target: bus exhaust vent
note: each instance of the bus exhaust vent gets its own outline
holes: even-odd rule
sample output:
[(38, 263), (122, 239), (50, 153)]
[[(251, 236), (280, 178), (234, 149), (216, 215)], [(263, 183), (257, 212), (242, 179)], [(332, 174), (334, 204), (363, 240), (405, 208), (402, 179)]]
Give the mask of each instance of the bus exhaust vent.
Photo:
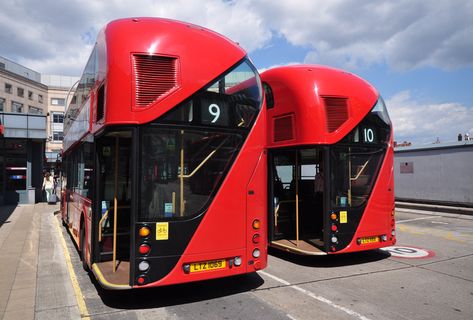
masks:
[(276, 142), (295, 139), (294, 138), (294, 116), (295, 115), (291, 114), (290, 115), (280, 116), (282, 117), (273, 118), (274, 124), (274, 138), (274, 142)]
[(150, 104), (166, 96), (173, 91), (178, 88), (178, 62), (177, 58), (149, 55), (134, 55), (133, 58), (134, 84), (135, 87), (134, 94), (135, 107), (140, 108), (145, 108)]
[(332, 97), (323, 97), (325, 105), (326, 120), (327, 128), (329, 132), (333, 132), (337, 130), (348, 118), (348, 98)]

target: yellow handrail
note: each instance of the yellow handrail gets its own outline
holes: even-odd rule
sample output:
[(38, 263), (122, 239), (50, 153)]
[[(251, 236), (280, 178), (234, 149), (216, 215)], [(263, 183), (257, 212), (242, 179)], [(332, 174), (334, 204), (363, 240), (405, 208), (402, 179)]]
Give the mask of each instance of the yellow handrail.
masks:
[(118, 174), (119, 146), (119, 139), (120, 138), (116, 137), (115, 146), (115, 175), (114, 196), (114, 216), (113, 237), (113, 272), (115, 273), (117, 268), (116, 265), (116, 254), (117, 230), (117, 218), (118, 214), (117, 213), (118, 201), (117, 196), (118, 198)]
[(225, 142), (225, 140), (214, 150), (204, 159), (201, 162), (190, 174), (186, 175), (184, 173), (184, 150), (183, 146), (184, 140), (183, 136), (184, 134), (184, 130), (181, 130), (181, 135), (182, 135), (181, 139), (180, 162), (180, 172), (179, 176), (180, 182), (180, 216), (183, 217), (185, 209), (184, 192), (184, 179), (191, 178), (194, 174), (198, 172), (203, 165), (222, 147)]
[(300, 245), (299, 244), (299, 189), (299, 173), (298, 168), (299, 170), (298, 157), (298, 153), (296, 150), (295, 169), (295, 187), (296, 195), (295, 193), (296, 199), (296, 246)]
[(209, 155), (201, 161), (201, 162), (190, 174), (186, 175), (182, 175), (183, 171), (181, 168), (181, 174), (183, 178), (189, 178), (193, 176), (211, 157), (220, 149), (225, 142), (224, 140), (216, 149), (209, 153)]
[(368, 159), (365, 163), (354, 178), (351, 178), (349, 179), (353, 181), (357, 180), (366, 167), (369, 161)]
[(109, 210), (106, 210), (106, 211), (101, 219), (100, 218), (99, 225), (99, 242), (102, 241), (102, 224), (104, 220), (108, 217), (108, 214)]

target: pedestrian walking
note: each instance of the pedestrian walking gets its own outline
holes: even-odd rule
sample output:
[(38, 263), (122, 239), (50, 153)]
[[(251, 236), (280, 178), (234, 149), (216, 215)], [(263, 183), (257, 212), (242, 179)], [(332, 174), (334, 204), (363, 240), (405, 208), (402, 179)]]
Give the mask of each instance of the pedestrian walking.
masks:
[(55, 193), (53, 197), (54, 189), (54, 179), (49, 172), (46, 172), (44, 177), (43, 179), (42, 190), (46, 191), (46, 198), (48, 203), (52, 202), (53, 198), (55, 195)]

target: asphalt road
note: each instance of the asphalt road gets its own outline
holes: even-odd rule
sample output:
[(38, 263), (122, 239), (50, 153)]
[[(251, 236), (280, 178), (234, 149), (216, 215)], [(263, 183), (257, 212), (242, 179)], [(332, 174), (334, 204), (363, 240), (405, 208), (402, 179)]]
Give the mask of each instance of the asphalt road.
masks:
[(129, 291), (104, 291), (91, 276), (82, 270), (78, 254), (67, 233), (63, 230), (76, 275), (91, 319), (312, 319), (450, 319), (473, 319), (473, 217), (438, 213), (432, 214), (397, 210), (396, 215), (399, 248), (388, 251), (379, 250), (347, 255), (311, 257), (296, 256), (276, 251), (270, 251), (269, 267), (263, 271), (250, 275), (168, 287)]

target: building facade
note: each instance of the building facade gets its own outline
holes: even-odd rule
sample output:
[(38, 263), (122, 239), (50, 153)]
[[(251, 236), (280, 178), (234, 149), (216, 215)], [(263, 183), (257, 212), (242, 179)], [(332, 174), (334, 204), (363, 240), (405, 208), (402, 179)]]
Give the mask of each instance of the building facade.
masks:
[(0, 57), (0, 204), (34, 203), (42, 200), (42, 184), (43, 172), (50, 169), (55, 165), (62, 148), (63, 127), (62, 126), (68, 92), (71, 86), (78, 78), (58, 76), (46, 76), (7, 59)]
[(0, 139), (0, 204), (33, 203), (41, 200), (42, 168), (42, 162), (46, 138), (47, 86), (40, 82), (40, 74), (30, 69), (3, 58), (0, 58), (0, 123), (2, 127)]
[(61, 151), (63, 146), (63, 130), (64, 116), (66, 107), (72, 98), (74, 93), (73, 89), (79, 79), (78, 77), (74, 77), (54, 75), (41, 75), (41, 83), (48, 86), (48, 93), (47, 108), (48, 112), (47, 123), (47, 137), (45, 155), (47, 170), (55, 171), (55, 164), (57, 160), (59, 160)]
[(449, 143), (434, 144), (420, 147), (408, 146), (395, 149), (394, 169), (395, 179), (395, 192), (397, 200), (415, 202), (438, 204), (473, 206), (473, 140), (468, 140)]

